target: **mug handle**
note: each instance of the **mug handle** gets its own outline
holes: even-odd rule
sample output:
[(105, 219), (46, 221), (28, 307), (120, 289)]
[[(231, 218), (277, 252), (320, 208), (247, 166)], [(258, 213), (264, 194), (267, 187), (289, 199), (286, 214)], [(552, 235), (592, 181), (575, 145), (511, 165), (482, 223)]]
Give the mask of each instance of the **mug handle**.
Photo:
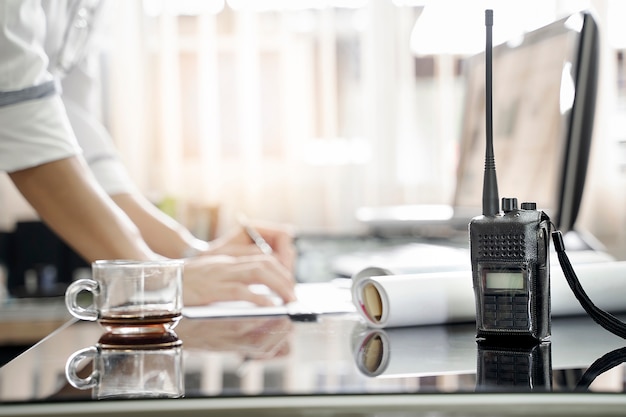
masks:
[(77, 375), (78, 367), (81, 362), (86, 359), (94, 360), (98, 352), (98, 348), (95, 346), (91, 346), (77, 351), (68, 358), (65, 369), (65, 374), (68, 381), (73, 387), (83, 390), (93, 388), (98, 384), (100, 376), (99, 371), (95, 370), (86, 378), (82, 378)]
[(65, 303), (67, 308), (72, 315), (83, 320), (95, 321), (98, 317), (98, 313), (93, 304), (86, 308), (78, 305), (77, 298), (78, 294), (83, 291), (88, 291), (96, 295), (99, 293), (99, 287), (97, 282), (91, 279), (84, 278), (73, 282), (68, 287), (65, 294)]

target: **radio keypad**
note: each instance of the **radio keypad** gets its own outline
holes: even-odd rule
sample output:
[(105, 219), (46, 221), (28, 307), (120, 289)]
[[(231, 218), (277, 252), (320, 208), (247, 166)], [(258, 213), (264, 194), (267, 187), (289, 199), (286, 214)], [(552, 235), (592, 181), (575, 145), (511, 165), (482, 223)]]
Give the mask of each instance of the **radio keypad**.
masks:
[(484, 318), (487, 325), (498, 327), (504, 327), (523, 330), (528, 328), (528, 318), (527, 311), (529, 298), (527, 294), (505, 294), (501, 295), (484, 295)]

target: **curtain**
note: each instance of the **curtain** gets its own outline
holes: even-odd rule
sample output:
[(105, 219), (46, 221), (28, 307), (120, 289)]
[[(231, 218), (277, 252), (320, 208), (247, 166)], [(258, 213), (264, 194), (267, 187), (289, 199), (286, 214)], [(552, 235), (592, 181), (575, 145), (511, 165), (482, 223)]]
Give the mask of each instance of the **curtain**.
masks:
[[(173, 214), (190, 223), (189, 207), (219, 208), (221, 219), (226, 223), (241, 211), (249, 217), (293, 223), (301, 230), (342, 232), (360, 229), (354, 213), (359, 206), (449, 202), (454, 184), (455, 140), (434, 141), (436, 88), (431, 76), (416, 76), (416, 60), (409, 48), (409, 37), (420, 7), (399, 7), (388, 1), (366, 2), (367, 6), (273, 11), (236, 10), (226, 7), (216, 10), (207, 3), (187, 15), (160, 8), (148, 10), (146, 2), (114, 2), (110, 24), (111, 40), (107, 51), (109, 128), (136, 182), (156, 202), (175, 201)], [(453, 103), (459, 99), (461, 92), (457, 85)]]

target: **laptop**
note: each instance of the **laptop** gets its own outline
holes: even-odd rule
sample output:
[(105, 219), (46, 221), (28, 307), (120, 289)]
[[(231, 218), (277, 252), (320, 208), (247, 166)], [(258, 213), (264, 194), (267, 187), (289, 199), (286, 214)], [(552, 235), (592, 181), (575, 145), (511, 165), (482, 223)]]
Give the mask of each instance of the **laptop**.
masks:
[[(531, 201), (548, 214), (556, 227), (566, 235), (567, 243), (578, 249), (591, 249), (595, 239), (573, 231), (582, 196), (592, 135), (597, 83), (598, 49), (598, 28), (593, 16), (587, 12), (578, 12), (524, 35), (522, 39), (501, 44), (493, 47), (493, 133), (495, 158), (500, 197), (516, 197), (519, 202)], [(431, 236), (439, 232), (444, 237), (452, 230), (466, 235), (470, 219), (481, 214), (485, 145), (485, 55), (481, 53), (465, 60), (464, 74), (466, 81), (463, 121), (459, 146), (459, 158), (454, 196), (451, 205), (415, 205), (359, 208), (355, 216), (376, 235), (388, 236), (427, 233)], [(467, 239), (460, 243), (448, 242), (442, 245), (415, 242), (371, 251), (362, 251), (338, 256), (333, 262), (333, 269), (339, 276), (350, 276), (372, 263), (400, 272), (414, 272), (419, 264), (425, 271), (470, 268)]]

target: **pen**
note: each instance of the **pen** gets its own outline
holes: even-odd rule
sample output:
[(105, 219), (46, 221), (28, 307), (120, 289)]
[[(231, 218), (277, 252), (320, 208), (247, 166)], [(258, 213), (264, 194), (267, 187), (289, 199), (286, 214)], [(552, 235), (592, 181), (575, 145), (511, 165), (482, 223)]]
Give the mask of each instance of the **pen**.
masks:
[(246, 233), (254, 243), (264, 254), (269, 255), (273, 253), (273, 249), (272, 248), (257, 230), (250, 226), (243, 216), (239, 216), (239, 222), (242, 227)]

